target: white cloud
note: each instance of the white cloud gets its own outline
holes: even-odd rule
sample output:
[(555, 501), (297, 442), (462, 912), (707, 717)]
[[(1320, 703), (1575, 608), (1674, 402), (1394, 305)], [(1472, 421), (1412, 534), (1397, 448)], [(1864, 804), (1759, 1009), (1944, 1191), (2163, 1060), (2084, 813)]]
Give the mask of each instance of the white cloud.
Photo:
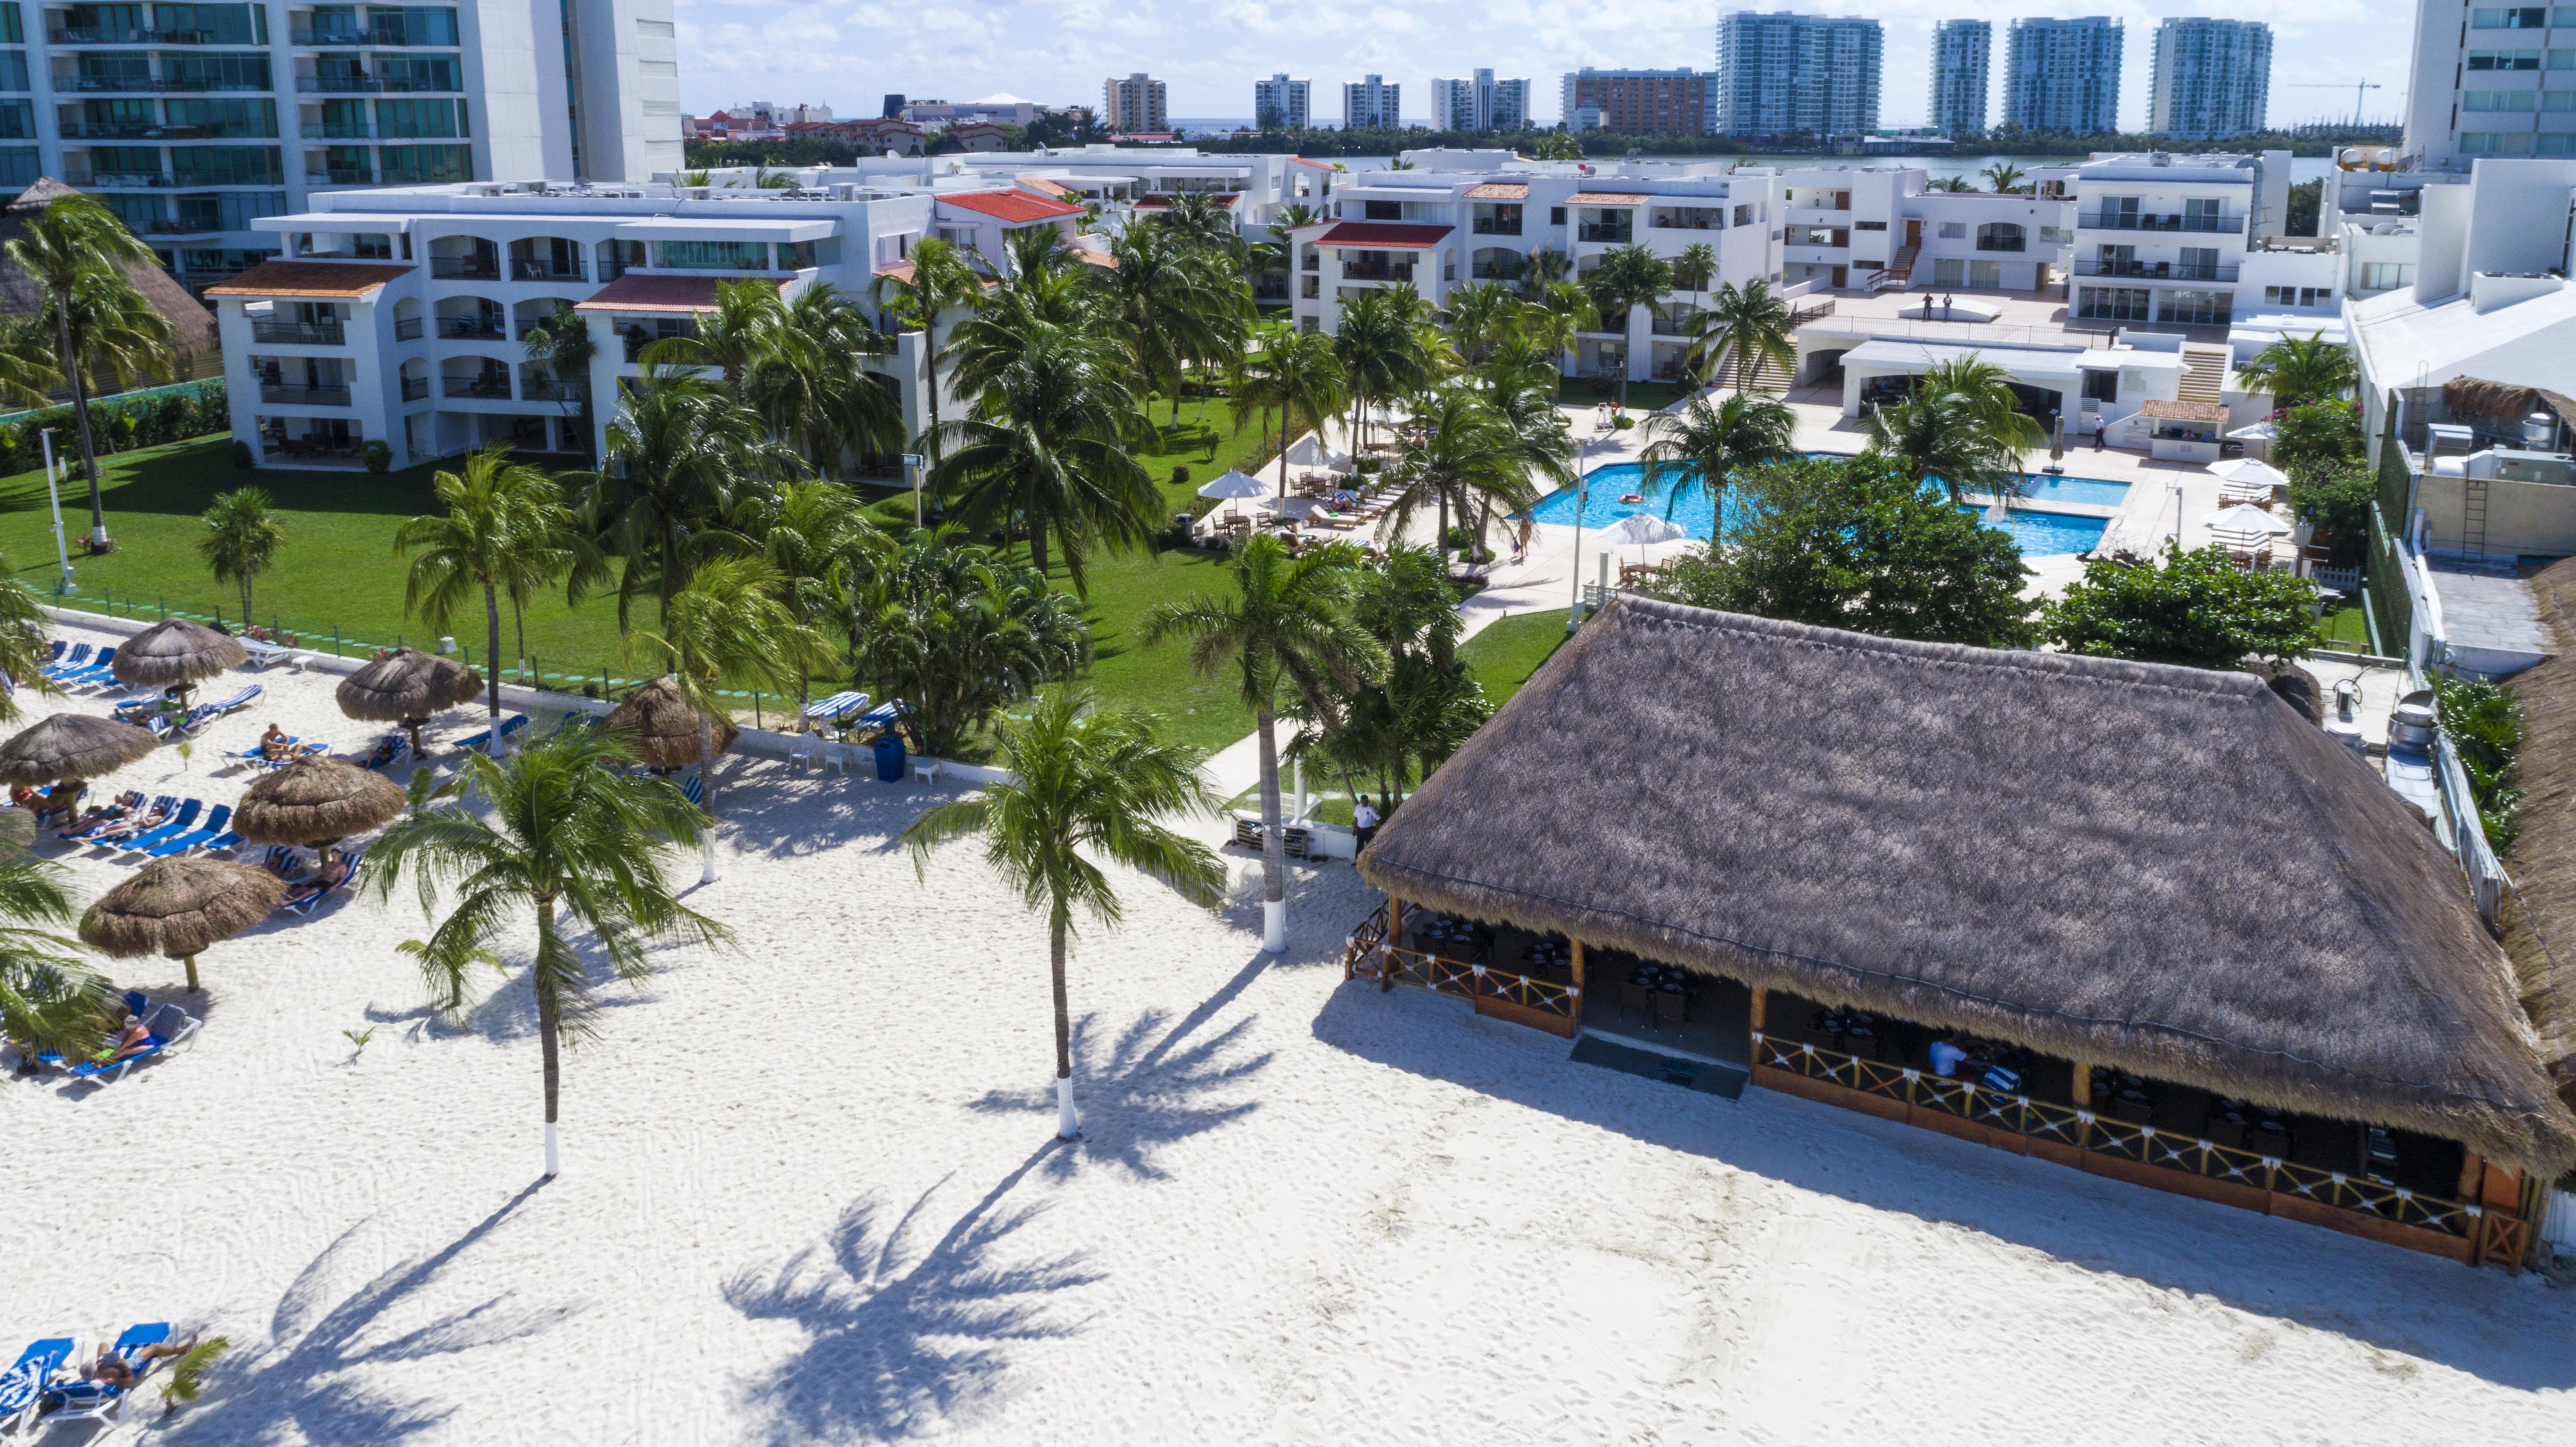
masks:
[[(824, 102), (845, 114), (872, 114), (884, 92), (959, 98), (1005, 90), (1053, 104), (1097, 103), (1103, 77), (1142, 69), (1170, 83), (1172, 114), (1187, 117), (1248, 117), (1253, 80), (1281, 69), (1314, 80), (1319, 115), (1338, 113), (1338, 85), (1374, 70), (1407, 87), (1408, 110), (1418, 111), (1428, 78), (1485, 66), (1532, 81), (1534, 109), (1553, 119), (1563, 72), (1585, 65), (1713, 68), (1716, 7), (1689, 0), (1594, 0), (1578, 8), (1529, 0), (1311, 0), (1221, 0), (992, 0), (980, 5), (896, 5), (887, 0), (679, 0), (683, 102), (695, 113), (748, 99)], [(2399, 0), (2275, 0), (2259, 15), (2276, 29), (2270, 114), (2277, 123), (2351, 114), (2354, 81), (2377, 81), (2365, 108), (2376, 117), (2396, 117), (2404, 99), (2412, 7)], [(1927, 103), (1929, 29), (1940, 18), (1987, 18), (1995, 22), (1998, 65), (2009, 19), (2034, 9), (2026, 0), (1875, 0), (1797, 8), (1878, 17), (1885, 27), (1881, 120), (1890, 125), (1921, 120)], [(2212, 13), (2207, 0), (2092, 0), (2073, 8), (2126, 21), (2121, 114), (2126, 124), (2143, 123), (2153, 27), (2162, 16)]]

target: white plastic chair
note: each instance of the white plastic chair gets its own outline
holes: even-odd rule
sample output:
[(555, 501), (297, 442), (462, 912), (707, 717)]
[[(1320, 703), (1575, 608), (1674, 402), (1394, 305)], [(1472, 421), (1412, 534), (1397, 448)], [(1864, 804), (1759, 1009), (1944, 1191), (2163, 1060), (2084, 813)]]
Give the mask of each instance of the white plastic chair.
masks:
[(943, 766), (942, 761), (916, 757), (913, 762), (914, 780), (917, 784), (926, 782), (935, 785)]
[(851, 746), (837, 743), (822, 747), (820, 761), (837, 775), (846, 778), (849, 770)]

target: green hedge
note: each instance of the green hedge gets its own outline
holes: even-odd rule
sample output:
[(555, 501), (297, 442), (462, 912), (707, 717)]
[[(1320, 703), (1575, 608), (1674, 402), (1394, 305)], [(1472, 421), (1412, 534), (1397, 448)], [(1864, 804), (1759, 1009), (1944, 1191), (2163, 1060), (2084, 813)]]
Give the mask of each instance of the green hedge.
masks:
[[(94, 401), (89, 408), (95, 446), (103, 453), (125, 452), (227, 431), (230, 425), (226, 383), (214, 379), (185, 390), (175, 388), (115, 396)], [(42, 430), (54, 428), (56, 458), (78, 457), (77, 421), (70, 406), (61, 406), (23, 415), (0, 425), (0, 476), (36, 470), (43, 466)]]

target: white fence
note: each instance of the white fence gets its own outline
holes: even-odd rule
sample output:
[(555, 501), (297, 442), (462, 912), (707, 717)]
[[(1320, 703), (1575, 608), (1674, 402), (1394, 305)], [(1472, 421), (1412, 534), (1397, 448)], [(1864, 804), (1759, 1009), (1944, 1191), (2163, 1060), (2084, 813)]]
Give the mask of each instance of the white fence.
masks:
[[(2436, 735), (2434, 775), (2442, 802), (2444, 840), (2458, 857), (2475, 896), (2481, 917), (2491, 929), (2500, 928), (2502, 901), (2512, 884), (2486, 839), (2471, 785), (2446, 735)], [(2420, 510), (2413, 519), (2403, 546), (2392, 551), (2409, 599), (2410, 624), (2405, 659), (2411, 689), (2429, 689), (2436, 674), (2449, 663), (2440, 596), (2430, 585), (2421, 558), (2425, 527)]]

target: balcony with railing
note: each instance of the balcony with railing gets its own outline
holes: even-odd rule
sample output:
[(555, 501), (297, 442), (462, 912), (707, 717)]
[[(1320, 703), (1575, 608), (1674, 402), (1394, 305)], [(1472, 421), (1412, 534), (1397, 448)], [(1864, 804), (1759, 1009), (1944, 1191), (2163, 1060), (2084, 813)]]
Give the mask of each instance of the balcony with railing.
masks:
[(507, 372), (489, 372), (470, 376), (449, 375), (441, 378), (441, 394), (446, 397), (479, 400), (508, 400), (511, 396), (511, 387)]
[(370, 186), (374, 184), (374, 176), (371, 166), (325, 166), (318, 168), (307, 168), (306, 181), (307, 186)]
[(260, 398), (263, 403), (329, 406), (347, 406), (351, 404), (351, 389), (346, 385), (263, 384), (260, 388)]
[(1345, 281), (1388, 282), (1410, 282), (1414, 279), (1415, 265), (1411, 259), (1392, 261), (1379, 254), (1372, 254), (1359, 258), (1344, 258), (1340, 278)]
[(176, 126), (147, 122), (106, 123), (65, 120), (58, 125), (63, 140), (116, 141), (170, 141), (226, 138), (221, 129), (196, 126)]
[(1578, 241), (1630, 245), (1633, 240), (1633, 225), (1625, 219), (1617, 222), (1580, 222), (1577, 228)]
[(66, 180), (75, 187), (102, 189), (148, 189), (171, 188), (176, 184), (169, 176), (157, 173), (116, 171), (96, 172), (67, 167)]
[(500, 275), (497, 258), (487, 254), (470, 254), (466, 255), (433, 255), (430, 259), (430, 275), (436, 279), (467, 280), (498, 280)]
[(1519, 236), (1523, 234), (1523, 220), (1516, 207), (1514, 214), (1507, 216), (1481, 215), (1473, 218), (1471, 229), (1474, 234), (1487, 235)]
[(401, 400), (408, 402), (426, 399), (430, 394), (431, 389), (429, 380), (425, 377), (403, 377), (400, 382), (400, 392)]
[(1671, 337), (1688, 337), (1696, 335), (1692, 328), (1692, 323), (1701, 313), (1693, 312), (1677, 316), (1668, 316), (1659, 312), (1651, 314), (1650, 330), (1653, 335)]
[(416, 317), (397, 319), (394, 325), (394, 336), (397, 341), (408, 341), (421, 339), (424, 329), (423, 319)]
[(1723, 228), (1723, 208), (1659, 208), (1649, 214), (1650, 229), (1669, 230), (1715, 231)]
[(442, 340), (501, 341), (507, 339), (506, 327), (498, 316), (442, 316), (437, 319), (437, 334)]
[(151, 29), (111, 26), (90, 27), (49, 28), (46, 35), (50, 44), (57, 45), (208, 45), (231, 43), (221, 40), (216, 31), (200, 29)]
[(2078, 214), (2077, 227), (2084, 229), (2212, 234), (2243, 234), (2247, 217), (2189, 213), (2097, 212)]
[(2077, 257), (2072, 270), (2077, 277), (2189, 282), (2235, 282), (2241, 269), (2235, 265), (2200, 262)]
[(252, 323), (252, 340), (261, 343), (332, 346), (345, 344), (344, 325), (339, 321), (295, 321), (255, 319)]
[(582, 381), (561, 379), (531, 371), (523, 377), (520, 395), (526, 400), (577, 403), (586, 402), (590, 395), (589, 383)]
[(237, 228), (227, 226), (220, 217), (197, 216), (193, 217), (183, 215), (175, 219), (164, 217), (151, 219), (141, 228), (149, 235), (201, 235), (214, 234)]
[(550, 259), (514, 259), (510, 264), (512, 280), (527, 282), (582, 282), (585, 278), (584, 267), (577, 261), (561, 262)]

